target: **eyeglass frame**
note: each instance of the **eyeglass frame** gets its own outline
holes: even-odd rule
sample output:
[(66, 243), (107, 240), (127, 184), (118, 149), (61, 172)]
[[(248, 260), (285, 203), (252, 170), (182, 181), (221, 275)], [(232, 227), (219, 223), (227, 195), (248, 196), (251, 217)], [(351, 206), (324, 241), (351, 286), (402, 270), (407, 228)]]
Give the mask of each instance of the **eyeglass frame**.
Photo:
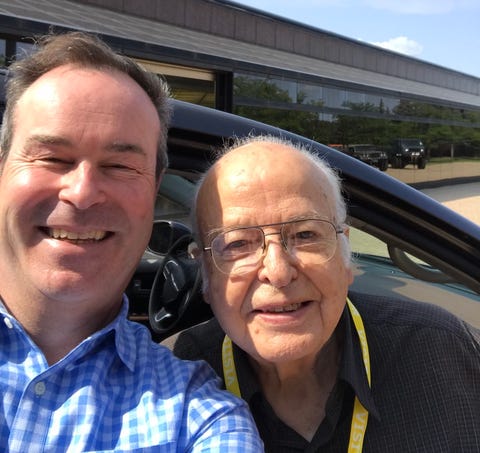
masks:
[[(280, 235), (282, 247), (289, 255), (292, 255), (284, 239), (282, 232), (284, 226), (298, 222), (315, 220), (316, 221), (321, 221), (329, 224), (332, 226), (335, 233), (335, 239), (337, 242), (338, 235), (346, 233), (341, 226), (335, 224), (335, 223), (328, 219), (316, 217), (306, 217), (304, 218), (298, 218), (283, 222), (278, 222), (274, 223), (248, 226), (235, 227), (212, 231), (206, 235), (208, 236), (214, 234), (216, 235), (210, 240), (210, 246), (201, 248), (201, 250), (210, 252), (213, 262), (218, 270), (227, 275), (231, 274), (222, 270), (218, 265), (213, 255), (212, 242), (220, 235), (234, 231), (250, 229), (257, 229), (261, 231), (263, 235), (262, 255), (263, 257), (267, 248), (267, 243), (265, 237), (273, 235)], [(280, 231), (271, 233), (265, 233), (264, 228), (268, 227), (280, 227)], [(328, 262), (333, 256), (324, 262)], [(261, 262), (260, 258), (257, 264)]]

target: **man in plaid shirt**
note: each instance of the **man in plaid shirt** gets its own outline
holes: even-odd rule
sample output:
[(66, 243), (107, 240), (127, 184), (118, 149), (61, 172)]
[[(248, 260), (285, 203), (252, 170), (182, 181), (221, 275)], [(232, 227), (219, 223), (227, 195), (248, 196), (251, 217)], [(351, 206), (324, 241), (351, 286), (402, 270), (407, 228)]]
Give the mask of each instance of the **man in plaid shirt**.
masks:
[(219, 389), (212, 371), (203, 363), (187, 363), (174, 358), (168, 350), (152, 342), (147, 328), (127, 320), (128, 300), (122, 295), (146, 247), (151, 232), (154, 202), (159, 182), (167, 164), (166, 141), (169, 119), (168, 90), (157, 77), (146, 72), (131, 60), (117, 55), (94, 36), (77, 32), (41, 38), (35, 53), (13, 65), (7, 88), (7, 102), (2, 131), (0, 159), (0, 371), (0, 449), (13, 452), (146, 451), (178, 452), (183, 451), (262, 452), (262, 445), (245, 403)]

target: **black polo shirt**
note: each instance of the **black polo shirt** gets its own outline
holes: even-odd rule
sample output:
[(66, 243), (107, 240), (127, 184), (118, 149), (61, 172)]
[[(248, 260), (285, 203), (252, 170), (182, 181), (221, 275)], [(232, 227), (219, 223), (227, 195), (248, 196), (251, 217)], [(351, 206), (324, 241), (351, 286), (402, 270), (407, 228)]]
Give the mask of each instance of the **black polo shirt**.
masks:
[[(306, 452), (347, 452), (355, 394), (370, 413), (363, 446), (363, 452), (413, 453), (422, 452), (440, 453), (445, 452), (480, 452), (480, 332), (438, 307), (426, 304), (350, 293), (350, 298), (362, 316), (370, 352), (372, 388), (368, 386), (359, 341), (348, 310), (344, 311), (336, 332), (343, 340), (343, 349), (337, 382), (327, 402), (326, 415), (310, 443), (281, 421), (263, 396), (259, 383), (245, 353), (234, 344), (233, 351), (242, 396), (249, 404), (267, 452), (283, 453)], [(185, 359), (204, 359), (223, 377), (221, 351), (224, 334), (215, 319), (201, 325), (191, 328), (166, 341), (178, 356)]]

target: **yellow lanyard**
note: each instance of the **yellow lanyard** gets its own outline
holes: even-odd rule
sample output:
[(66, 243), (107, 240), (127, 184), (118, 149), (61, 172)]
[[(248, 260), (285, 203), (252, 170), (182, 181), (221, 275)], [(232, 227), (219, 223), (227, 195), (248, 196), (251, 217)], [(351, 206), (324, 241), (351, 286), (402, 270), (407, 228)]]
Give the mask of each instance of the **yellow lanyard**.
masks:
[[(348, 453), (358, 452), (362, 451), (364, 438), (368, 419), (368, 412), (359, 401), (357, 396), (355, 397), (349, 443), (348, 449)], [(225, 336), (222, 347), (222, 356), (223, 370), (226, 389), (237, 396), (241, 397), (237, 375), (234, 361), (232, 343), (231, 339), (227, 336)], [(351, 314), (360, 342), (362, 355), (369, 386), (371, 386), (370, 359), (368, 344), (362, 318), (358, 311), (351, 301), (347, 297), (347, 305)]]

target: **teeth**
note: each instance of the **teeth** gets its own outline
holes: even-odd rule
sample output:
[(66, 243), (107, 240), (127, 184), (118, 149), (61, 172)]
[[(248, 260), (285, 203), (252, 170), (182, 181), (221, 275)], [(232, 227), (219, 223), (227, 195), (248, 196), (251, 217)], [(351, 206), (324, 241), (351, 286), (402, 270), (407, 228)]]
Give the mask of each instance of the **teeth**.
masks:
[(88, 232), (79, 233), (68, 231), (61, 229), (49, 229), (48, 232), (51, 237), (57, 239), (66, 239), (74, 241), (83, 240), (95, 240), (97, 241), (103, 239), (106, 235), (106, 231), (96, 230)]
[(282, 307), (277, 307), (267, 310), (269, 312), (280, 313), (285, 312), (289, 312), (297, 310), (301, 307), (302, 304), (300, 303), (295, 303)]

